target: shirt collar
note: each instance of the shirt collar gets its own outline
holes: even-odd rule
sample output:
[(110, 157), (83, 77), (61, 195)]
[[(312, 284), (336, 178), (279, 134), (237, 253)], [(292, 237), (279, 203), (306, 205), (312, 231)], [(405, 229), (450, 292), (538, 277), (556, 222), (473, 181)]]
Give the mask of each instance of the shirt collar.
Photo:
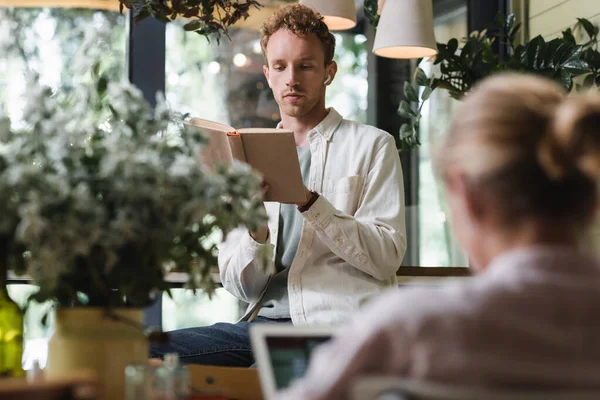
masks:
[[(326, 117), (316, 126), (308, 132), (309, 136), (314, 132), (321, 135), (328, 141), (330, 141), (337, 128), (343, 119), (341, 115), (332, 107), (328, 109), (328, 113)], [(277, 123), (277, 128), (281, 129), (282, 122)]]
[(564, 271), (567, 266), (574, 268), (573, 265), (579, 263), (583, 265), (599, 265), (595, 258), (584, 252), (571, 246), (549, 245), (538, 244), (526, 247), (519, 248), (508, 251), (494, 258), (484, 272), (485, 275), (492, 276), (500, 276), (509, 274), (509, 269), (513, 269), (518, 274), (526, 273), (534, 269), (555, 270)]

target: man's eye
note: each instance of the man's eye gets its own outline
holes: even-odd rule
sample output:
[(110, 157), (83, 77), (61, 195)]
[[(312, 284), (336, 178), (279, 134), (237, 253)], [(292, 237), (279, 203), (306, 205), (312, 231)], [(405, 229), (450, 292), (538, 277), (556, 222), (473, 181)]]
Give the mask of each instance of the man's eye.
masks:
[(312, 68), (312, 66), (310, 65), (302, 65), (301, 68), (305, 70), (313, 69)]
[(274, 70), (279, 71), (285, 70), (284, 69), (284, 67), (282, 66), (277, 65), (279, 66), (274, 66)]

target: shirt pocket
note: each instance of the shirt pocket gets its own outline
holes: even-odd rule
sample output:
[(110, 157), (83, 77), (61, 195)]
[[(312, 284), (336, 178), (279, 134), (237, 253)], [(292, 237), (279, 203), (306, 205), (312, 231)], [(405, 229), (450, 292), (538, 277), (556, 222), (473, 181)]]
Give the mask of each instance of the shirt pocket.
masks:
[(353, 216), (358, 206), (359, 195), (361, 187), (362, 177), (357, 175), (358, 176), (350, 176), (338, 179), (332, 179), (324, 180), (323, 185), (323, 191), (322, 195), (334, 205), (337, 209)]

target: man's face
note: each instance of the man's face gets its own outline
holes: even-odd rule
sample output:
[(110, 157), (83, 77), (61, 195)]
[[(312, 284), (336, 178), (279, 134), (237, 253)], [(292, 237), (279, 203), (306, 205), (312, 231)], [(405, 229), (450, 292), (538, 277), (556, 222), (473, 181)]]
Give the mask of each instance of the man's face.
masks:
[[(269, 39), (266, 50), (268, 65), (263, 66), (265, 75), (273, 91), (274, 97), (284, 115), (298, 118), (306, 115), (320, 103), (324, 106), (325, 96), (325, 83), (328, 72), (324, 64), (324, 53), (322, 45), (316, 35), (312, 34), (302, 38), (285, 29), (281, 29), (273, 34)], [(331, 72), (333, 80), (334, 69)]]

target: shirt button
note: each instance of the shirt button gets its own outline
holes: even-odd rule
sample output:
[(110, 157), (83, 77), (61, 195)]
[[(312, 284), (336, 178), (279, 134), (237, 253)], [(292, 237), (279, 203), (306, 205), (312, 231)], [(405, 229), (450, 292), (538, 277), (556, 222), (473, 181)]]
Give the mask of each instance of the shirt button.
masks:
[(272, 235), (276, 235), (277, 233), (277, 229), (271, 229), (271, 233)]
[(340, 246), (341, 246), (345, 243), (344, 242), (342, 238), (338, 238), (337, 240), (337, 244)]
[(316, 213), (313, 218), (316, 220), (318, 220), (320, 216), (320, 213)]

